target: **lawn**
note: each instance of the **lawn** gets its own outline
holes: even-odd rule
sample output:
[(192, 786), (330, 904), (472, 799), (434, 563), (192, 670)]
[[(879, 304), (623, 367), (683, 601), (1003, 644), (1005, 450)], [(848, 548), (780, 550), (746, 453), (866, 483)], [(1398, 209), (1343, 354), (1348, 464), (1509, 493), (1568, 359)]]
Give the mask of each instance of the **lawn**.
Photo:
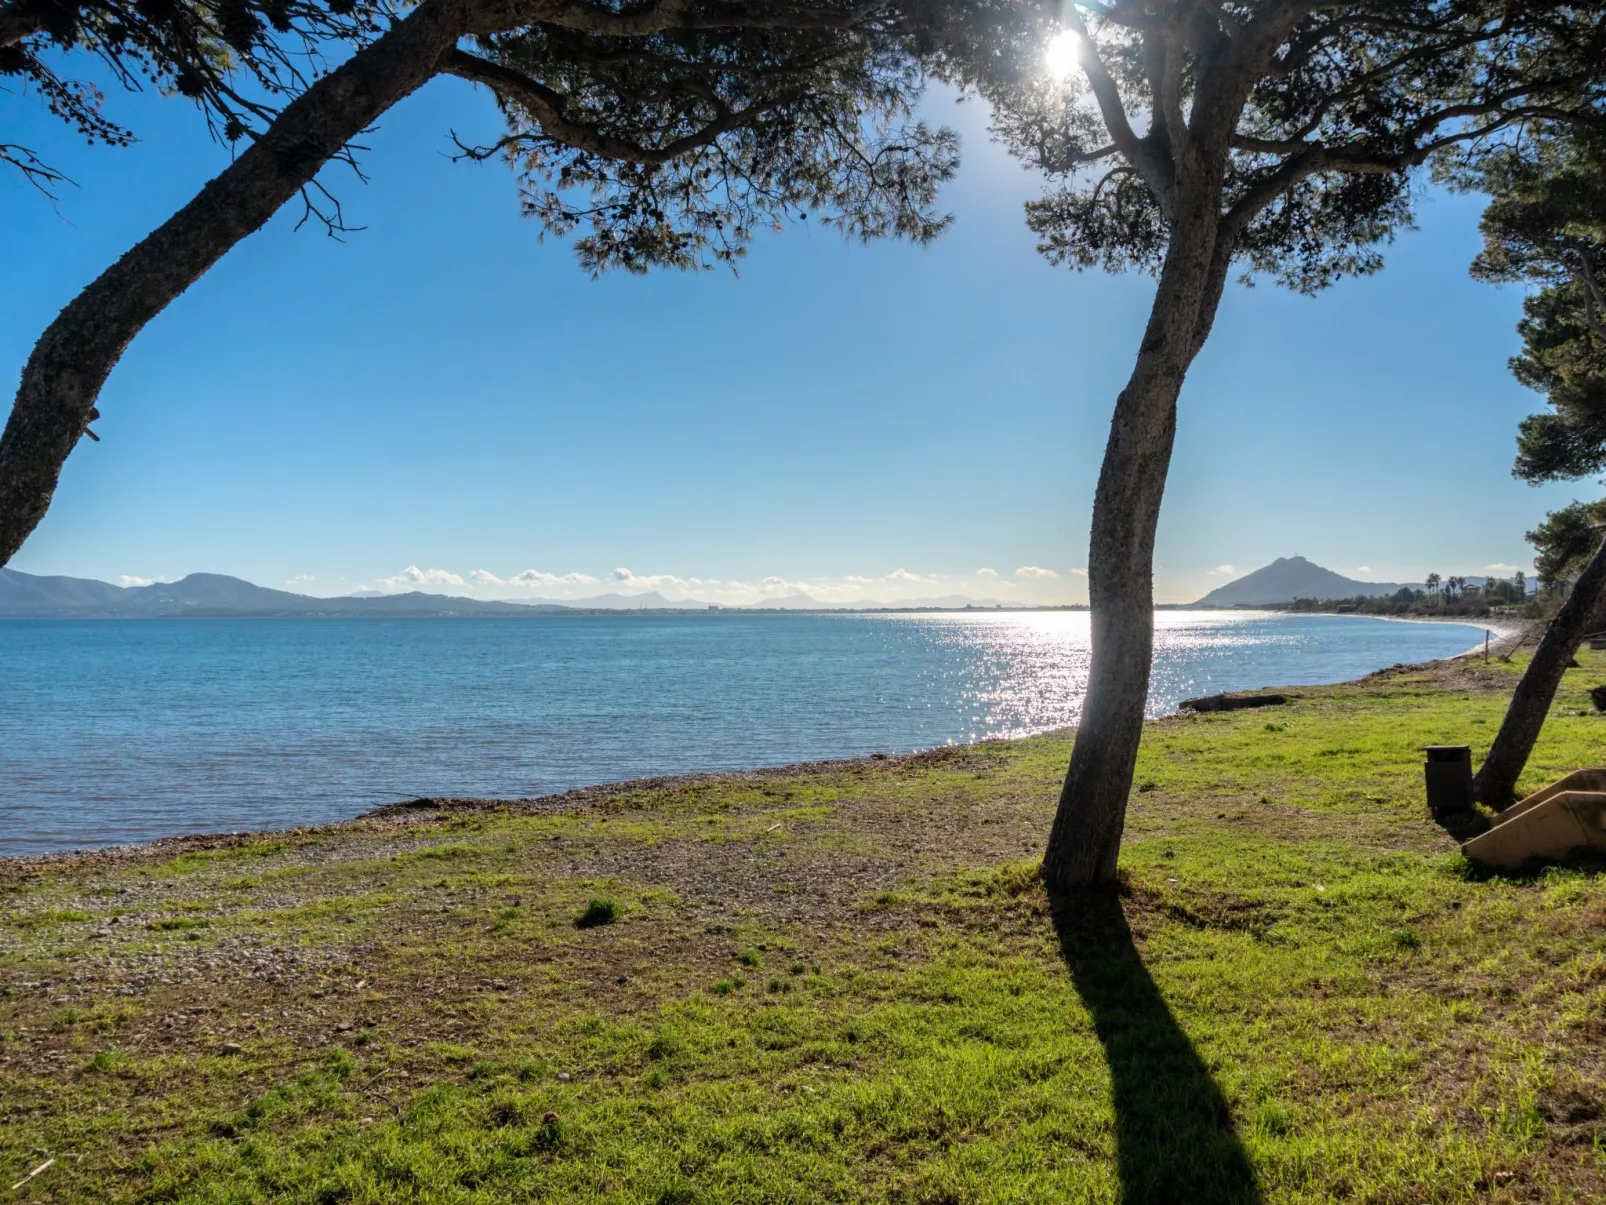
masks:
[[(1517, 669), (1501, 664), (1395, 670), (1345, 687), (1304, 688), (1283, 708), (1162, 720), (1148, 726), (1129, 818), (1120, 895), (1050, 902), (1035, 869), (1070, 744), (1067, 734), (769, 773), (598, 789), (545, 806), (477, 807), (439, 802), (339, 828), (186, 843), (81, 859), (0, 865), (0, 1192), (54, 1158), (12, 1197), (26, 1201), (605, 1202), (1564, 1201), (1606, 1197), (1606, 875), (1559, 867), (1512, 879), (1480, 875), (1424, 813), (1420, 745), (1488, 742)], [(1566, 682), (1525, 785), (1606, 759), (1585, 690), (1606, 679), (1606, 659), (1590, 653)]]

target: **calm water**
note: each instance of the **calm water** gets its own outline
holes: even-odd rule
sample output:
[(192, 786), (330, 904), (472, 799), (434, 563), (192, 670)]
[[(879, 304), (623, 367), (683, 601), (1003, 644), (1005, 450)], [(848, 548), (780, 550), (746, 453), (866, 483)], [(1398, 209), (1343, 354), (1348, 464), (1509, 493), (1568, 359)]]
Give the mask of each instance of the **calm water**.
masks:
[[(272, 828), (336, 819), (414, 795), (529, 796), (645, 775), (753, 767), (1030, 733), (1076, 721), (1089, 657), (1086, 613), (1057, 613), (901, 615), (616, 615), (503, 620), (0, 621), (0, 855), (129, 842), (182, 832)], [(1349, 680), (1386, 665), (1450, 655), (1470, 647), (1482, 633), (1462, 625), (1399, 623), (1352, 617), (1160, 612), (1150, 710), (1163, 714), (1184, 697), (1227, 689)]]

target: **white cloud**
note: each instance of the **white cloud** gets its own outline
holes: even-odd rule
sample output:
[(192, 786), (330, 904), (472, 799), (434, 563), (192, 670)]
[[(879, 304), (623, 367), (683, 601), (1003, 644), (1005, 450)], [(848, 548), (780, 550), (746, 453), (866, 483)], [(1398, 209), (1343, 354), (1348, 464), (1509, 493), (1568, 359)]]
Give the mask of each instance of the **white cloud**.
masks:
[(1513, 574), (1518, 570), (1519, 566), (1502, 563), (1495, 563), (1484, 566), (1486, 573), (1509, 575)]
[(433, 568), (423, 570), (415, 566), (410, 566), (394, 577), (378, 579), (382, 587), (398, 590), (413, 588), (426, 585), (462, 587), (465, 583), (461, 576), (448, 570)]
[(120, 576), (118, 580), (120, 585), (124, 587), (138, 587), (147, 586), (153, 583), (155, 579), (126, 574)]
[(1354, 572), (1363, 573), (1370, 573), (1374, 571), (1371, 566), (1364, 565), (1362, 566), (1357, 566)]
[[(1086, 570), (1024, 566), (1012, 573), (989, 567), (967, 572), (917, 572), (901, 566), (877, 578), (856, 574), (793, 578), (778, 573), (741, 580), (662, 573), (641, 573), (621, 565), (597, 577), (577, 571), (560, 574), (534, 568), (506, 576), (482, 567), (460, 572), (410, 565), (398, 575), (369, 580), (384, 592), (419, 590), (484, 598), (530, 597), (574, 600), (612, 588), (631, 597), (660, 591), (668, 600), (735, 605), (770, 602), (782, 596), (803, 594), (832, 606), (864, 599), (887, 604), (942, 592), (1040, 601), (1060, 596), (1065, 586), (1056, 579), (1069, 575), (1085, 576)], [(310, 573), (293, 579), (289, 584), (294, 589), (314, 580)], [(127, 582), (150, 580), (127, 578)]]
[(585, 573), (575, 572), (559, 575), (533, 569), (528, 569), (510, 578), (507, 583), (526, 587), (543, 586), (596, 584), (598, 579)]
[(1230, 576), (1236, 573), (1235, 567), (1230, 564), (1220, 564), (1211, 571), (1214, 575)]
[(292, 586), (313, 583), (316, 579), (314, 575), (305, 573), (296, 575), (285, 583)]
[(759, 589), (766, 596), (776, 596), (809, 593), (810, 587), (808, 583), (794, 581), (778, 576), (773, 575), (763, 579)]
[(698, 579), (683, 579), (673, 574), (636, 574), (630, 569), (621, 567), (613, 570), (611, 577), (613, 581), (627, 588), (638, 588), (644, 590), (657, 590), (667, 586), (676, 587), (690, 584)]

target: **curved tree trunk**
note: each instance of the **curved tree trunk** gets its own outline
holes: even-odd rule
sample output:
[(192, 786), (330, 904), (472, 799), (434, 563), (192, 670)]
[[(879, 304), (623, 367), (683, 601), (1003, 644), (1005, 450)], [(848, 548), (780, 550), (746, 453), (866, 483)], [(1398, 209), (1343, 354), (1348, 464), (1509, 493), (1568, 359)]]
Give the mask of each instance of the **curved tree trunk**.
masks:
[(1092, 637), (1090, 677), (1071, 760), (1044, 859), (1044, 879), (1052, 891), (1067, 891), (1114, 882), (1126, 807), (1145, 713), (1153, 644), (1153, 548), (1175, 432), (1177, 401), (1186, 372), (1206, 337), (1222, 294), (1231, 249), (1218, 233), (1215, 195), (1191, 204), (1195, 216), (1176, 222), (1135, 369), (1118, 400), (1094, 501), (1088, 571)]
[(7, 563), (45, 514), (66, 459), (96, 414), (94, 405), (108, 375), (138, 332), (239, 242), (259, 228), (357, 134), (433, 75), (441, 55), (455, 46), (464, 24), (465, 0), (426, 0), (413, 12), (286, 107), (265, 134), (173, 216), (82, 291), (42, 334), (24, 369), (16, 400), (0, 441), (0, 567)]
[(1515, 798), (1516, 785), (1537, 740), (1564, 673), (1599, 612), (1606, 589), (1606, 542), (1604, 540), (1578, 579), (1557, 617), (1551, 622), (1515, 690), (1495, 740), (1473, 780), (1474, 798), (1499, 809), (1508, 806)]

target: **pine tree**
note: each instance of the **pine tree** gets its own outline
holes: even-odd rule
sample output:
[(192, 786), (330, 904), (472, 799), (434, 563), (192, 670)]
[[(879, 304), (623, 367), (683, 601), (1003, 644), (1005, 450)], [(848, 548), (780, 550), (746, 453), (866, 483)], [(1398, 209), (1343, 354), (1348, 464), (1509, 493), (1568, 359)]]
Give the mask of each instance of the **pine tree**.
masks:
[[(1486, 246), (1472, 268), (1478, 277), (1540, 286), (1524, 303), (1524, 316), (1518, 327), (1524, 346), (1511, 365), (1518, 380), (1544, 394), (1550, 409), (1520, 423), (1514, 476), (1533, 483), (1589, 477), (1606, 469), (1606, 131), (1548, 123), (1532, 137), (1502, 148), (1478, 166), (1477, 181), (1495, 195), (1481, 220)], [(1553, 513), (1528, 536), (1536, 549), (1536, 569), (1542, 584), (1571, 589), (1518, 683), (1495, 740), (1474, 778), (1475, 797), (1498, 808), (1510, 803), (1564, 673), (1583, 638), (1602, 623), (1602, 605), (1606, 600), (1606, 546), (1601, 533), (1602, 503), (1578, 503)]]
[(1307, 293), (1382, 266), (1378, 247), (1411, 219), (1413, 197), (1430, 165), (1474, 154), (1538, 118), (1597, 112), (1606, 53), (1606, 12), (1567, 4), (1457, 0), (1132, 0), (1017, 6), (998, 0), (948, 34), (946, 66), (994, 101), (997, 131), (1016, 154), (1060, 183), (1053, 193), (1028, 206), (1028, 221), (1049, 260), (1075, 268), (1148, 271), (1158, 280), (1132, 376), (1118, 398), (1095, 498), (1088, 565), (1093, 651), (1086, 701), (1045, 859), (1045, 877), (1057, 889), (1112, 883), (1146, 705), (1153, 640), (1153, 548), (1185, 377), (1209, 332), (1235, 268)]

